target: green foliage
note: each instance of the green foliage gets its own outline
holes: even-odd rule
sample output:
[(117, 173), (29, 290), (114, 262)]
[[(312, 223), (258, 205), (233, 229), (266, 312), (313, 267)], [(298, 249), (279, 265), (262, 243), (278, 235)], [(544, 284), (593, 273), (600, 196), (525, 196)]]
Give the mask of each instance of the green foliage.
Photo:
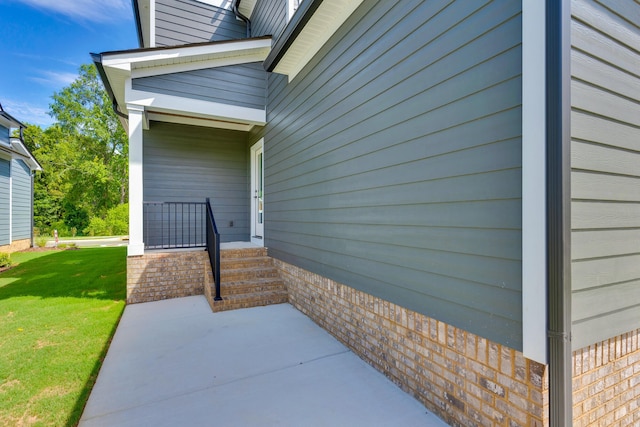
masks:
[(88, 226), (84, 231), (84, 233), (90, 236), (121, 235), (128, 234), (128, 204), (122, 204), (110, 209), (107, 213), (105, 219), (98, 217), (92, 218)]
[(7, 253), (0, 252), (0, 268), (3, 268), (11, 266), (11, 264), (12, 264), (10, 255)]
[(18, 264), (15, 268), (0, 274), (0, 338), (0, 365), (2, 374), (0, 378), (0, 425), (75, 426), (78, 422), (123, 309), (126, 290), (126, 258), (124, 248), (102, 248), (67, 251), (28, 252), (12, 254)]
[(36, 238), (36, 245), (41, 248), (45, 247), (48, 240), (47, 237), (41, 236), (40, 236)]
[(50, 233), (57, 227), (61, 236), (73, 235), (73, 228), (79, 234), (89, 227), (92, 218), (106, 218), (109, 209), (124, 203), (128, 196), (128, 139), (112, 108), (111, 102), (101, 83), (94, 65), (82, 65), (76, 80), (52, 96), (53, 101), (50, 106), (50, 114), (57, 122), (45, 130), (31, 124), (24, 131), (25, 144), (30, 148), (43, 167), (43, 171), (36, 174), (34, 181), (34, 222), (36, 227)]

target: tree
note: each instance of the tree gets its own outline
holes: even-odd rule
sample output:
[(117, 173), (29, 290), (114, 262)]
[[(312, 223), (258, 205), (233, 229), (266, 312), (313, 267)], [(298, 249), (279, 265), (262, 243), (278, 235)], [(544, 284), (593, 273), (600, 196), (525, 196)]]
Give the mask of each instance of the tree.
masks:
[(83, 231), (94, 217), (105, 219), (111, 209), (126, 202), (128, 179), (127, 173), (128, 139), (113, 110), (108, 96), (98, 77), (96, 68), (92, 65), (82, 65), (79, 70), (79, 77), (71, 84), (52, 96), (53, 100), (50, 106), (50, 114), (57, 122), (45, 130), (29, 125), (24, 132), (25, 143), (43, 166), (43, 172), (37, 174), (34, 183), (34, 221), (36, 226), (49, 233), (52, 228)]
[(69, 171), (69, 181), (73, 183), (67, 195), (67, 201), (85, 210), (92, 216), (104, 216), (107, 210), (116, 205), (125, 203), (127, 198), (128, 170), (128, 139), (114, 112), (109, 98), (101, 83), (94, 64), (80, 66), (78, 78), (60, 92), (53, 95), (53, 102), (50, 106), (51, 114), (62, 130), (73, 142), (79, 156), (78, 162)]

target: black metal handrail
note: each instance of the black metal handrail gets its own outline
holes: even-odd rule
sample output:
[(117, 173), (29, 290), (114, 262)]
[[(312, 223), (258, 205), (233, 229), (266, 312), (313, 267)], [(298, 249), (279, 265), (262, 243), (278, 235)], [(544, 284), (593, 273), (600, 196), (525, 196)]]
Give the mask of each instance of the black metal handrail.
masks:
[(165, 249), (206, 247), (206, 203), (202, 202), (143, 202), (144, 241), (146, 249)]
[(215, 296), (214, 300), (218, 301), (222, 300), (220, 289), (220, 235), (218, 232), (209, 198), (206, 198), (206, 209), (207, 213), (206, 218), (206, 247), (208, 252), (214, 278), (215, 288)]

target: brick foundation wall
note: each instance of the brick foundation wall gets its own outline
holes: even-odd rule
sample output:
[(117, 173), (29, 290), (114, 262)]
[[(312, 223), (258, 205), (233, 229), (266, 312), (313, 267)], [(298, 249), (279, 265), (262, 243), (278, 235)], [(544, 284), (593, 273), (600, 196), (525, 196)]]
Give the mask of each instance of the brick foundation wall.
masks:
[(26, 238), (28, 239), (23, 239), (14, 241), (8, 245), (0, 245), (0, 252), (7, 253), (11, 253), (28, 249), (31, 247), (31, 238)]
[(127, 257), (127, 303), (138, 303), (203, 294), (207, 271), (208, 260), (206, 251), (183, 251), (179, 252), (167, 252), (151, 253), (140, 256)]
[(640, 329), (590, 346), (573, 353), (573, 409), (574, 427), (597, 426), (615, 427), (620, 426), (640, 426)]
[(288, 291), (290, 303), (336, 337), (376, 369), (382, 372), (404, 390), (412, 395), (452, 426), (548, 426), (548, 375), (546, 366), (524, 358), (521, 353), (459, 329), (278, 260), (274, 260)]

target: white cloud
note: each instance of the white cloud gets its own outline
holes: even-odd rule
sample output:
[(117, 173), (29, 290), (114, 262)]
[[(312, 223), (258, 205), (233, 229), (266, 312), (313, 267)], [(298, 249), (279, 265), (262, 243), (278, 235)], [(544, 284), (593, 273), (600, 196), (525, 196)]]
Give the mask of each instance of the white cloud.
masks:
[(76, 20), (95, 22), (104, 22), (115, 21), (124, 18), (130, 18), (132, 15), (132, 7), (129, 0), (18, 0), (20, 2), (39, 9), (43, 9), (64, 15)]
[(45, 108), (30, 103), (12, 100), (13, 99), (2, 99), (2, 105), (4, 110), (22, 123), (26, 123), (38, 125), (44, 127), (46, 127), (52, 124), (54, 120), (48, 115), (48, 106)]
[(41, 71), (40, 76), (36, 77), (31, 77), (31, 80), (50, 86), (58, 87), (63, 86), (67, 86), (73, 82), (78, 77), (78, 73), (57, 72), (51, 71)]

